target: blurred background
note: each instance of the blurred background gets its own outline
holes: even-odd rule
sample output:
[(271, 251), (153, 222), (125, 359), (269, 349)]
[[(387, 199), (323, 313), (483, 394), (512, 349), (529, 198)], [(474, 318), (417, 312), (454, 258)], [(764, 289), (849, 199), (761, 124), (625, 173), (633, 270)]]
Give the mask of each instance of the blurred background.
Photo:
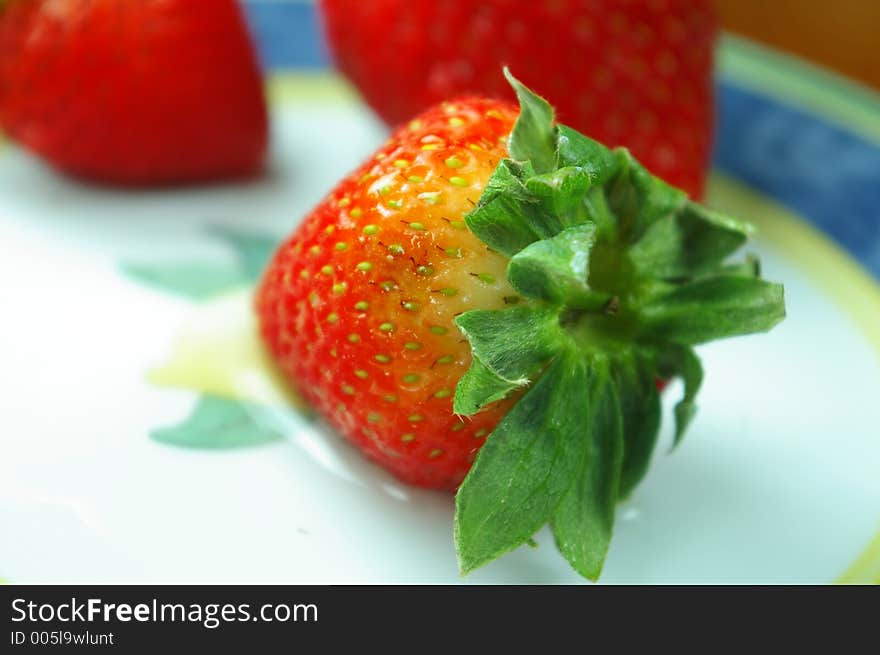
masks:
[[(128, 9), (113, 19), (111, 10), (90, 11), (81, 0), (10, 0), (0, 30), (0, 131), (60, 169), (98, 182), (159, 184), (239, 178), (257, 170), (266, 145), (265, 110), (257, 105), (255, 80), (259, 73), (248, 60), (250, 47), (233, 24), (231, 0), (168, 4), (186, 16), (179, 31), (197, 45), (183, 52), (185, 58), (175, 61), (178, 42), (163, 30), (161, 45), (130, 61), (127, 39), (140, 39), (136, 28), (124, 27), (116, 44), (107, 34), (114, 21), (149, 22), (150, 16), (132, 17)], [(639, 142), (657, 138), (639, 136), (639, 122), (623, 131), (621, 117), (646, 106), (652, 112), (650, 84), (638, 66), (665, 67), (657, 57), (668, 53), (699, 82), (695, 88), (683, 88), (684, 80), (670, 74), (673, 103), (660, 118), (674, 154), (705, 167), (708, 145), (676, 142), (675, 131), (711, 131), (710, 103), (700, 86), (708, 71), (699, 64), (711, 43), (708, 14), (712, 8), (723, 31), (804, 59), (865, 86), (880, 88), (880, 50), (877, 46), (880, 5), (876, 0), (841, 0), (831, 3), (814, 0), (708, 0), (569, 4), (552, 0), (519, 6), (512, 2), (491, 3), (506, 23), (518, 10), (530, 38), (548, 39), (544, 32), (531, 32), (543, 14), (521, 7), (542, 7), (545, 17), (561, 10), (586, 17), (599, 27), (587, 29), (580, 52), (601, 70), (619, 68), (613, 83), (620, 97), (609, 105), (576, 115), (596, 90), (571, 67), (559, 69), (556, 77), (567, 78), (568, 88), (542, 89), (538, 72), (518, 73), (526, 82), (555, 101), (562, 120), (611, 145), (626, 145), (655, 173), (699, 197), (704, 181), (655, 164), (664, 159)], [(526, 69), (528, 56), (512, 54), (530, 48), (521, 35), (492, 32), (493, 48), (463, 52), (461, 64), (448, 49), (441, 55), (449, 60), (444, 80), (413, 78), (413, 65), (393, 66), (383, 85), (375, 72), (388, 52), (366, 56), (381, 43), (359, 34), (387, 25), (401, 50), (408, 48), (406, 29), (421, 29), (445, 11), (425, 8), (456, 5), (414, 1), (407, 16), (382, 15), (397, 9), (396, 3), (362, 3), (326, 0), (322, 11), (318, 0), (240, 0), (262, 71), (323, 72), (337, 67), (388, 125), (398, 123), (439, 99), (465, 91), (498, 92), (487, 72), (491, 56)], [(691, 44), (654, 52), (638, 40), (653, 28), (661, 35), (665, 20), (680, 21)], [(176, 70), (175, 84), (164, 87), (150, 80), (141, 96), (123, 82), (130, 79), (123, 67), (131, 65), (149, 81), (152, 70)], [(51, 7), (55, 17), (36, 26), (29, 24), (26, 5)], [(87, 152), (99, 137), (131, 141), (124, 150)], [(153, 172), (124, 171), (137, 156), (147, 163), (160, 147), (166, 147), (166, 160), (157, 154)], [(211, 62), (222, 62), (228, 80), (206, 81), (196, 73)], [(206, 122), (200, 96), (207, 105), (223, 96), (229, 106)], [(424, 95), (394, 108), (395, 84), (407, 89), (402, 95)], [(452, 66), (470, 64), (484, 77), (470, 81)], [(552, 55), (534, 50), (537, 70), (554, 65)], [(118, 62), (110, 66), (101, 63), (108, 37)], [(73, 40), (78, 23), (95, 32), (95, 39)], [(83, 116), (99, 123), (93, 134), (80, 131)], [(578, 29), (559, 23), (552, 29), (580, 39)], [(232, 131), (246, 132), (237, 144), (217, 137)], [(86, 105), (101, 107), (100, 97), (113, 98), (103, 116)], [(95, 2), (98, 7), (154, 6), (146, 4)], [(595, 118), (610, 114), (619, 125), (599, 126)], [(151, 115), (138, 110), (157, 101), (166, 104)], [(476, 34), (481, 28), (460, 18), (458, 27)], [(168, 127), (170, 113), (179, 124), (173, 134), (158, 135)], [(613, 39), (623, 43), (607, 55), (602, 49)], [(361, 31), (375, 7), (381, 17)], [(431, 53), (413, 46), (407, 54), (430, 57)], [(721, 123), (729, 106), (720, 98)], [(615, 34), (615, 18), (620, 18), (624, 31)], [(66, 103), (65, 95), (80, 94), (82, 99)], [(69, 117), (61, 119), (56, 107), (65, 106)], [(120, 120), (127, 112), (134, 116), (127, 125)], [(673, 116), (684, 116), (679, 124), (669, 124)], [(141, 127), (152, 120), (155, 133)], [(166, 145), (178, 138), (177, 152)], [(206, 43), (229, 43), (225, 49)], [(66, 44), (54, 51), (52, 41)], [(414, 92), (416, 83), (429, 88)]]
[[(722, 29), (807, 59), (870, 86), (880, 89), (880, 47), (877, 42), (880, 29), (880, 3), (876, 0), (839, 0), (832, 2), (821, 0), (713, 0), (720, 18)], [(314, 65), (326, 64), (327, 56), (323, 44), (314, 42), (315, 31), (309, 26), (315, 15), (312, 7), (316, 0), (245, 0), (245, 5), (258, 5), (268, 2), (289, 4), (290, 24), (267, 23), (251, 14), (261, 32), (289, 31), (290, 41), (287, 47), (296, 48)]]
[(880, 88), (880, 48), (878, 42), (880, 31), (880, 3), (875, 0), (838, 0), (834, 2), (819, 0), (715, 0), (724, 29), (806, 58), (874, 87)]

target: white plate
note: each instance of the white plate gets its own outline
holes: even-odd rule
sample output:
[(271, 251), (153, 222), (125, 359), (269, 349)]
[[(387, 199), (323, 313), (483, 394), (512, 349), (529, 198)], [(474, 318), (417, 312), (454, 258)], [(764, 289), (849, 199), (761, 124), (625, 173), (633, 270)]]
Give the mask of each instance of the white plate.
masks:
[[(130, 262), (201, 262), (226, 266), (234, 255), (205, 228), (221, 225), (282, 235), (343, 174), (383, 139), (381, 128), (358, 106), (336, 103), (320, 106), (290, 102), (276, 108), (274, 175), (264, 182), (203, 190), (135, 193), (86, 187), (58, 177), (15, 149), (0, 150), (0, 525), (0, 576), (14, 582), (164, 582), (459, 583), (452, 542), (452, 497), (405, 487), (363, 459), (336, 436), (281, 405), (278, 388), (253, 356), (247, 288), (196, 303), (143, 286), (120, 272)], [(768, 278), (785, 282), (789, 319), (767, 336), (735, 339), (700, 349), (707, 373), (697, 418), (680, 448), (669, 456), (670, 407), (680, 391), (676, 384), (667, 392), (664, 434), (650, 473), (629, 502), (622, 505), (602, 582), (828, 582), (837, 579), (866, 547), (880, 523), (880, 402), (880, 358), (868, 338), (815, 273), (810, 256), (792, 250), (788, 236), (833, 248), (773, 204), (717, 177), (711, 198), (770, 227), (757, 245)], [(215, 392), (261, 401), (274, 407), (260, 416), (285, 432), (286, 440), (253, 448), (218, 451), (187, 450), (158, 443), (147, 436), (153, 429), (183, 421), (200, 392), (149, 383), (146, 372), (177, 362), (179, 387), (181, 358), (214, 371)], [(543, 532), (537, 549), (524, 548), (467, 577), (469, 583), (579, 583)]]

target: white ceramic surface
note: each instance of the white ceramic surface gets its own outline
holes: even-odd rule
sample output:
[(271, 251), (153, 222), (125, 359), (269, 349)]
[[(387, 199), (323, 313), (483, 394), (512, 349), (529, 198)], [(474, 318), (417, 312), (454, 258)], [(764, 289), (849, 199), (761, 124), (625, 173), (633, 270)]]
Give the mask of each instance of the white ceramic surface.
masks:
[[(156, 387), (144, 374), (167, 358), (181, 332), (213, 315), (228, 323), (248, 323), (247, 290), (197, 304), (138, 285), (120, 274), (120, 261), (165, 257), (222, 258), (230, 255), (203, 234), (202, 226), (223, 224), (283, 233), (346, 171), (383, 138), (381, 128), (355, 106), (301, 107), (293, 103), (277, 110), (273, 178), (259, 183), (194, 191), (132, 193), (88, 187), (57, 177), (15, 149), (0, 150), (0, 575), (13, 582), (148, 582), (459, 583), (452, 542), (451, 497), (405, 487), (369, 463), (326, 430), (281, 407), (272, 415), (288, 436), (285, 441), (249, 449), (207, 452), (167, 447), (148, 438), (150, 429), (180, 421), (194, 404), (195, 392)], [(880, 521), (879, 358), (859, 329), (805, 273), (811, 261), (793, 262), (759, 239), (766, 277), (785, 282), (789, 318), (768, 336), (735, 339), (700, 349), (707, 372), (697, 417), (680, 448), (669, 456), (671, 406), (681, 390), (676, 384), (666, 394), (665, 428), (651, 471), (630, 501), (622, 505), (602, 582), (828, 582), (838, 578), (870, 540)], [(579, 583), (556, 551), (548, 534), (540, 533), (538, 549), (524, 548), (467, 577), (467, 583)]]

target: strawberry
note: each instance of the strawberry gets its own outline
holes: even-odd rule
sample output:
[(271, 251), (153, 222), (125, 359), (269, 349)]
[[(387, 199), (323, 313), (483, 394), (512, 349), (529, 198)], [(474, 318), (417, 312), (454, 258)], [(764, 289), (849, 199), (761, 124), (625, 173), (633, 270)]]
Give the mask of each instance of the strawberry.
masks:
[(260, 169), (267, 143), (267, 117), (261, 77), (240, 11), (235, 0), (6, 0), (0, 3), (0, 126), (12, 138), (66, 173), (102, 182), (144, 185), (193, 182), (253, 174)]
[(552, 0), (459, 0), (455, 2), (412, 2), (408, 0), (378, 0), (356, 3), (345, 0), (320, 0), (327, 37), (337, 63), (379, 115), (393, 126), (435, 103), (465, 93), (513, 99), (511, 91), (497, 75), (500, 65), (508, 65), (539, 93), (555, 98), (560, 120), (604, 143), (627, 146), (651, 171), (699, 199), (703, 191), (712, 138), (712, 72), (716, 22), (711, 0)]
[(423, 486), (453, 489), (462, 481), (480, 444), (503, 413), (501, 406), (465, 422), (451, 413), (453, 390), (470, 363), (469, 347), (453, 324), (454, 316), (473, 307), (502, 308), (519, 297), (505, 278), (506, 258), (491, 252), (467, 229), (462, 217), (475, 205), (493, 170), (506, 154), (504, 142), (518, 113), (512, 105), (480, 99), (466, 99), (434, 108), (398, 131), (384, 148), (349, 177), (308, 217), (290, 242), (280, 250), (266, 275), (258, 303), (264, 335), (285, 372), (298, 383), (304, 396), (358, 446), (405, 481)]
[(462, 571), (468, 571), (527, 541), (544, 524), (551, 521), (560, 550), (581, 574), (597, 577), (608, 545), (616, 500), (628, 495), (646, 471), (657, 436), (661, 409), (655, 380), (682, 376), (686, 393), (676, 409), (676, 442), (691, 417), (703, 372), (691, 346), (711, 339), (767, 330), (784, 316), (781, 286), (760, 279), (755, 261), (727, 265), (725, 259), (747, 239), (748, 225), (705, 209), (649, 173), (624, 149), (610, 150), (554, 120), (551, 106), (510, 76), (522, 106), (519, 111), (505, 101), (468, 97), (435, 106), (396, 131), (377, 153), (342, 181), (312, 212), (272, 258), (257, 294), (256, 307), (263, 339), (280, 369), (327, 421), (368, 456), (407, 482), (456, 492), (456, 540)]

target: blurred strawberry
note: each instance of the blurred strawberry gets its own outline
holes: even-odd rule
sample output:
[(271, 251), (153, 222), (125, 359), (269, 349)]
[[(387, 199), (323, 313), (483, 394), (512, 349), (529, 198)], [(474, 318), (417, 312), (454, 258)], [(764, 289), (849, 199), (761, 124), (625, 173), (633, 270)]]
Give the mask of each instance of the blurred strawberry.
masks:
[(606, 144), (627, 146), (651, 171), (696, 197), (702, 196), (711, 143), (712, 125), (712, 69), (716, 24), (711, 0), (468, 0), (425, 2), (406, 0), (375, 0), (357, 3), (346, 0), (321, 0), (327, 34), (339, 68), (349, 77), (380, 116), (392, 126), (446, 98), (473, 93), (513, 99), (512, 91), (497, 73), (502, 64), (512, 67), (527, 85), (555, 100), (560, 120)]
[(0, 0), (0, 126), (10, 137), (65, 172), (101, 182), (144, 185), (203, 181), (254, 174), (261, 168), (267, 141), (267, 117), (261, 76), (240, 10), (235, 0)]

